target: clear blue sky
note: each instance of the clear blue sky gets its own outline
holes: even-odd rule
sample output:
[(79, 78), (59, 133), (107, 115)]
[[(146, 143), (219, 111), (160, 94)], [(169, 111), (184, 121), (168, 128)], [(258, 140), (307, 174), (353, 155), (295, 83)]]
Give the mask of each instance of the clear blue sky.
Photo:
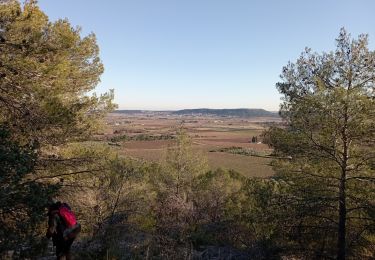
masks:
[(97, 37), (105, 70), (97, 90), (99, 93), (111, 88), (115, 89), (116, 101), (122, 109), (171, 109), (208, 107), (213, 108), (264, 108), (270, 110), (278, 110), (280, 97), (275, 87), (282, 68), (289, 60), (294, 62), (306, 45), (319, 52), (332, 50), (340, 28), (344, 27), (355, 37), (361, 33), (370, 33), (370, 45), (373, 50), (375, 38), (375, 1), (355, 0), (272, 0), (131, 0), (39, 0), (39, 4), (52, 20), (59, 18), (68, 18), (73, 25), (82, 27), (84, 36), (93, 31)]

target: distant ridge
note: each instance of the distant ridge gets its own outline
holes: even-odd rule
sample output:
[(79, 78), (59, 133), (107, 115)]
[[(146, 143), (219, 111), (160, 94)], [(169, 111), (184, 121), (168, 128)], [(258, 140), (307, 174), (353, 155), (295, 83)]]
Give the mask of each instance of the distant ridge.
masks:
[(134, 114), (146, 114), (155, 112), (160, 113), (176, 115), (210, 115), (230, 117), (240, 117), (244, 118), (255, 117), (278, 117), (278, 112), (272, 112), (262, 109), (251, 109), (247, 108), (229, 109), (217, 109), (199, 108), (197, 109), (186, 109), (174, 111), (162, 111), (140, 110), (116, 110), (115, 113)]
[(143, 110), (117, 110), (113, 111), (113, 113), (117, 113), (130, 114), (139, 114), (144, 113), (151, 112), (153, 111)]
[(276, 113), (267, 111), (263, 109), (248, 109), (244, 108), (234, 109), (212, 109), (203, 108), (199, 109), (186, 109), (173, 112), (173, 114), (184, 115), (192, 115), (196, 114), (207, 115), (226, 116), (231, 117), (241, 117), (245, 118), (252, 117), (276, 117), (279, 115)]

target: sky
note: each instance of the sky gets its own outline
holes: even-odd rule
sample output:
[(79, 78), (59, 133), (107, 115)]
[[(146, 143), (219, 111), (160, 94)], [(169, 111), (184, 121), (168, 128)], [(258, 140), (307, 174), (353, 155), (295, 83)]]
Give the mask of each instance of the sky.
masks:
[(281, 69), (290, 61), (295, 61), (306, 46), (318, 52), (335, 50), (335, 39), (339, 33), (340, 28), (344, 27), (355, 37), (362, 33), (368, 33), (370, 37), (370, 48), (374, 50), (375, 34), (375, 1), (369, 0), (192, 0), (38, 0), (40, 7), (53, 21), (60, 18), (67, 18), (73, 26), (81, 26), (83, 36), (93, 32), (96, 36), (105, 70), (95, 92), (102, 93), (111, 89), (115, 89), (115, 101), (121, 109), (171, 110), (189, 108), (262, 108), (277, 112), (281, 100), (275, 85), (280, 79)]

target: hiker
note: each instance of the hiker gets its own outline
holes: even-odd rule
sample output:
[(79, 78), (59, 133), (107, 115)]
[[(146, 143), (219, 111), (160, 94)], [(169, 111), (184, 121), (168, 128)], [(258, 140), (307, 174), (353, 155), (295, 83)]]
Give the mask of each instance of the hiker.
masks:
[(68, 204), (62, 203), (58, 201), (50, 205), (48, 211), (48, 216), (49, 218), (48, 223), (48, 227), (46, 235), (48, 239), (52, 237), (53, 244), (56, 248), (56, 255), (58, 260), (64, 260), (62, 259), (70, 260), (71, 258), (70, 249), (73, 242), (77, 236), (81, 229), (80, 225), (76, 220), (75, 216)]

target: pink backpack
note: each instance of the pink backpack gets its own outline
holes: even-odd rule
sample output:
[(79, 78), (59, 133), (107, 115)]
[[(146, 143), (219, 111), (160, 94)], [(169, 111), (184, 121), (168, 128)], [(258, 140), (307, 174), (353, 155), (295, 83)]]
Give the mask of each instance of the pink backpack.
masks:
[(67, 226), (67, 228), (71, 228), (73, 226), (77, 224), (76, 216), (75, 215), (71, 210), (69, 206), (65, 203), (64, 203), (60, 206), (59, 210), (59, 214), (62, 218)]

